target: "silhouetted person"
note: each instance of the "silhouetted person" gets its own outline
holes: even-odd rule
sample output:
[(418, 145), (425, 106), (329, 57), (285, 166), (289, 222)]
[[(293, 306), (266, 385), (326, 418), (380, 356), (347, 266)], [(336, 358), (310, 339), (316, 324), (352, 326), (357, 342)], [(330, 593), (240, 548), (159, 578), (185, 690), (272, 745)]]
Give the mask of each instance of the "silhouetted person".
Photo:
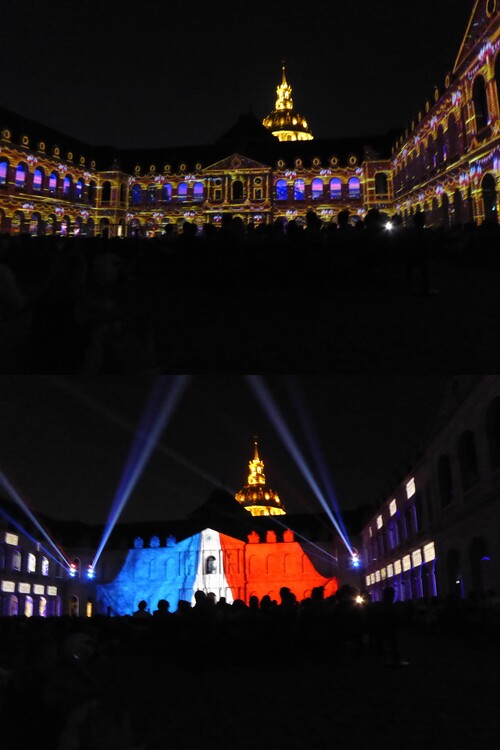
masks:
[(147, 603), (144, 599), (138, 603), (138, 610), (133, 613), (133, 617), (137, 619), (148, 619), (152, 616), (147, 610)]
[(162, 599), (158, 601), (157, 608), (153, 613), (153, 617), (156, 619), (166, 619), (172, 615), (169, 611), (170, 605), (167, 600)]
[(373, 623), (377, 649), (381, 654), (388, 648), (390, 663), (394, 666), (408, 666), (407, 662), (401, 660), (399, 649), (398, 636), (398, 622), (394, 604), (395, 596), (395, 589), (391, 586), (384, 588), (382, 602), (375, 605)]

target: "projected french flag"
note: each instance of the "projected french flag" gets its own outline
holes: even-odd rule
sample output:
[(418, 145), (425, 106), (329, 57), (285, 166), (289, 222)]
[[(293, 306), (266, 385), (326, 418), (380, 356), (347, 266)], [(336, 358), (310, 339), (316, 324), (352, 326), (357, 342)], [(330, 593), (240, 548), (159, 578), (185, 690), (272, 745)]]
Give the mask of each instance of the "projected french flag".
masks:
[(217, 601), (224, 597), (229, 604), (240, 598), (247, 603), (252, 595), (261, 599), (265, 594), (278, 601), (280, 588), (287, 585), (300, 601), (310, 595), (313, 588), (323, 586), (326, 597), (336, 592), (338, 585), (336, 577), (327, 578), (320, 574), (300, 544), (296, 542), (260, 541), (256, 535), (251, 535), (248, 543), (208, 528), (184, 540), (162, 547), (158, 546), (142, 547), (130, 550), (120, 571), (113, 582), (96, 586), (97, 611), (118, 615), (133, 614), (140, 600), (146, 600), (150, 611), (156, 610), (159, 599), (169, 600), (171, 611), (175, 611), (180, 599), (195, 604), (194, 594), (198, 590), (214, 594)]

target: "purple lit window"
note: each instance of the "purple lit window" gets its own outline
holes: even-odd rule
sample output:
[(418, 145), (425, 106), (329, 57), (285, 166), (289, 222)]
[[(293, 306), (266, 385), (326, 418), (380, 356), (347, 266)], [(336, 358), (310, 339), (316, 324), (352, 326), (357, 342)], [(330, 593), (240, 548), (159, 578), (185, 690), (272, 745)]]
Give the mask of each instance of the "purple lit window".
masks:
[(24, 164), (19, 164), (16, 169), (15, 178), (15, 183), (16, 187), (24, 187), (26, 179), (26, 168)]
[(305, 184), (303, 179), (297, 179), (294, 184), (294, 200), (304, 200), (305, 196)]
[(312, 182), (311, 188), (312, 198), (314, 200), (320, 200), (323, 196), (323, 181), (319, 178), (315, 178)]
[(279, 201), (283, 200), (283, 201), (287, 200), (288, 196), (288, 190), (286, 181), (283, 179), (279, 179), (276, 183), (275, 187), (276, 193), (276, 199)]
[(162, 200), (166, 202), (170, 202), (172, 198), (172, 186), (170, 183), (166, 183), (163, 185), (162, 194)]
[(348, 184), (349, 186), (349, 198), (359, 198), (361, 194), (360, 181), (358, 177), (351, 177)]
[(49, 190), (51, 193), (55, 193), (57, 189), (57, 174), (53, 172), (50, 176), (49, 179)]
[(140, 185), (136, 183), (132, 186), (131, 193), (131, 198), (132, 204), (137, 205), (141, 203), (142, 194), (142, 190)]
[(83, 192), (83, 181), (80, 179), (76, 182), (75, 187), (75, 195), (76, 199), (80, 200), (82, 198)]
[(37, 169), (34, 170), (33, 177), (33, 190), (40, 191), (42, 188), (43, 174), (41, 170), (37, 168)]
[(8, 169), (9, 164), (7, 160), (4, 160), (0, 161), (0, 185), (5, 185), (7, 181)]
[(332, 178), (330, 182), (330, 199), (340, 199), (342, 196), (342, 184), (340, 178)]
[(178, 199), (179, 201), (183, 201), (187, 200), (187, 196), (188, 188), (187, 183), (181, 182), (178, 186)]
[(203, 199), (203, 191), (204, 193), (203, 184), (200, 182), (196, 182), (193, 187), (193, 200), (196, 201), (202, 201)]
[(71, 184), (72, 182), (70, 177), (66, 176), (63, 181), (63, 195), (65, 196), (69, 196), (71, 188)]

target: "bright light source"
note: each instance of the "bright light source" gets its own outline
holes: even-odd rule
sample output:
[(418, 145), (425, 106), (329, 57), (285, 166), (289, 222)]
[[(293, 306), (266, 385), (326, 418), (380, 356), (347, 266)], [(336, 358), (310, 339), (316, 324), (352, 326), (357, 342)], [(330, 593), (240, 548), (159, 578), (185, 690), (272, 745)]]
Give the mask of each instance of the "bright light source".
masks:
[(358, 595), (357, 597), (356, 595), (355, 602), (358, 604), (363, 604), (364, 602), (364, 598), (360, 595)]
[(69, 574), (71, 578), (74, 578), (76, 576), (77, 568), (76, 564), (75, 563), (71, 563), (70, 565)]
[(87, 575), (88, 579), (93, 579), (95, 575), (95, 572), (93, 566), (90, 564), (88, 567), (87, 571)]
[(393, 225), (392, 222), (388, 221), (385, 226), (385, 227), (387, 231), (391, 231), (393, 229)]

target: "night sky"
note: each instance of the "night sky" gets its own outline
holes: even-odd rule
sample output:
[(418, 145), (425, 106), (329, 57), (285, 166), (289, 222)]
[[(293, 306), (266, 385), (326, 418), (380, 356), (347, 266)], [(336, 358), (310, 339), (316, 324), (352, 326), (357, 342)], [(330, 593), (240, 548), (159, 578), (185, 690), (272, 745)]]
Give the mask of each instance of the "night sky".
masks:
[[(105, 377), (89, 380), (71, 380), (58, 377), (2, 377), (0, 383), (0, 467), (34, 510), (62, 519), (77, 519), (98, 524), (105, 521), (127, 457), (132, 437), (152, 385), (151, 377)], [(236, 491), (246, 483), (253, 436), (257, 435), (269, 485), (280, 494), (288, 512), (313, 513), (321, 510), (245, 381), (239, 376), (194, 376), (125, 510), (121, 520), (153, 520), (181, 518), (204, 502), (218, 483)], [(381, 501), (395, 486), (397, 474), (404, 474), (406, 460), (424, 440), (443, 393), (445, 377), (401, 376), (321, 376), (296, 377), (295, 383), (318, 434), (340, 505), (346, 509)], [(283, 377), (267, 380), (302, 448), (305, 444)], [(171, 457), (173, 452), (194, 468), (187, 468)]]
[(105, 0), (98, 2), (67, 0), (20, 0), (3, 4), (0, 35), (0, 105), (93, 144), (109, 144), (124, 148), (167, 146), (210, 143), (227, 130), (250, 105), (260, 118), (274, 109), (275, 89), (280, 80), (281, 60), (285, 57), (296, 108), (306, 117), (316, 138), (381, 134), (406, 125), (453, 67), (474, 4), (472, 0), (421, 0), (417, 3), (404, 3), (400, 0), (312, 3), (254, 1), (247, 4), (218, 0), (215, 4), (200, 0), (182, 3)]

